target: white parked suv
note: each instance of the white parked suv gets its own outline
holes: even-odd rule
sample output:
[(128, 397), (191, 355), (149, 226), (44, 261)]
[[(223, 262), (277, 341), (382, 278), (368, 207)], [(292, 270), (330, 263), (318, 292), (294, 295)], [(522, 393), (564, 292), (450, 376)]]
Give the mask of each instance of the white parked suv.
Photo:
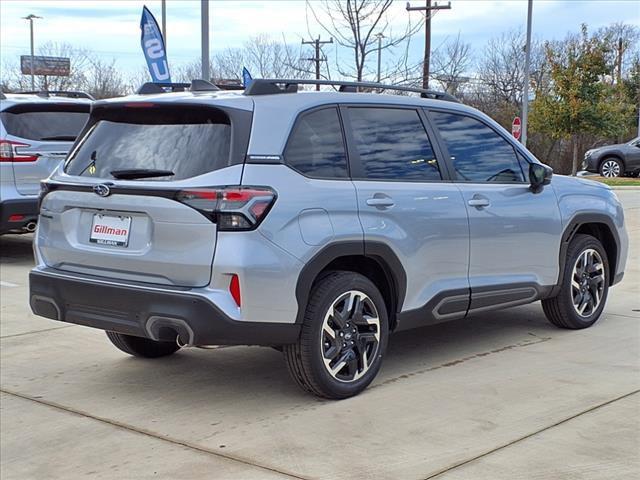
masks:
[(40, 190), (40, 182), (48, 177), (55, 168), (62, 162), (88, 118), (92, 99), (88, 94), (80, 92), (50, 92), (0, 94), (0, 234), (31, 232), (35, 230), (38, 214), (38, 197)]

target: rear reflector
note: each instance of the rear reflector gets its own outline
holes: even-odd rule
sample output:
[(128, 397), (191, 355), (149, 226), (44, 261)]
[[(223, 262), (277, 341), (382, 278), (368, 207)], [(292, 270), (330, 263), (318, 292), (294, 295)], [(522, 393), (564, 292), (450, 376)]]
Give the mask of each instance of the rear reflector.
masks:
[(232, 186), (225, 187), (198, 188), (180, 191), (177, 195), (177, 200), (201, 212), (216, 222), (220, 231), (249, 230), (254, 229), (265, 218), (276, 199), (276, 193), (268, 187), (248, 187)]
[(14, 215), (10, 215), (8, 219), (9, 222), (18, 222), (22, 221), (26, 218), (25, 215), (19, 214), (12, 214)]
[(233, 274), (230, 282), (229, 289), (230, 293), (238, 307), (241, 307), (241, 296), (240, 289), (239, 278), (237, 274)]

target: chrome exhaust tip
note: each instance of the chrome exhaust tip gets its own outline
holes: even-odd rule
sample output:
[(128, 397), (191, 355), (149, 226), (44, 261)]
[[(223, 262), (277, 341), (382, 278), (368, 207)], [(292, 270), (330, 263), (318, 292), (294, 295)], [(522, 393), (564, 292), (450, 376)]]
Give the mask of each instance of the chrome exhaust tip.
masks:
[(32, 233), (36, 230), (37, 224), (35, 221), (31, 221), (24, 226), (24, 228), (27, 232)]

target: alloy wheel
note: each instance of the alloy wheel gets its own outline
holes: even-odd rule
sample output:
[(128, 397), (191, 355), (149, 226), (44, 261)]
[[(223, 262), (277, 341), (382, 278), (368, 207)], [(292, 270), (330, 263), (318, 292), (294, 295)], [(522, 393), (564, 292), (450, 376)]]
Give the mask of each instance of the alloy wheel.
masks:
[(353, 290), (340, 295), (329, 308), (324, 318), (321, 337), (321, 350), (325, 367), (328, 373), (337, 380), (345, 382), (352, 382), (362, 377), (369, 370), (378, 354), (380, 346), (380, 322), (379, 315), (374, 303), (369, 296), (360, 291)]
[(572, 302), (575, 310), (580, 316), (585, 318), (591, 316), (598, 308), (602, 302), (605, 286), (605, 272), (604, 263), (601, 256), (595, 249), (590, 248), (583, 251), (578, 257), (574, 265), (571, 284), (572, 286)]
[(602, 175), (607, 178), (618, 177), (620, 174), (620, 167), (617, 162), (612, 160), (607, 160), (602, 166)]

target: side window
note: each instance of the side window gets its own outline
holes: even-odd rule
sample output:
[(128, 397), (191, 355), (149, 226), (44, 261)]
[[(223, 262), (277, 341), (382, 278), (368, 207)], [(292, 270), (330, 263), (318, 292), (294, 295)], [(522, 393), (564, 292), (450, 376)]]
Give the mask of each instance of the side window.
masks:
[(516, 183), (524, 182), (524, 177), (513, 146), (491, 128), (480, 121), (464, 115), (432, 111), (431, 114), (451, 156), (451, 160), (458, 179), (462, 181), (477, 182)]
[(434, 152), (424, 127), (417, 111), (408, 109), (353, 107), (348, 110), (357, 150), (367, 179), (429, 181), (442, 179)]
[(303, 115), (299, 117), (293, 129), (284, 154), (285, 162), (294, 169), (307, 176), (321, 178), (348, 178), (347, 162), (341, 126), (336, 108), (326, 108)]

